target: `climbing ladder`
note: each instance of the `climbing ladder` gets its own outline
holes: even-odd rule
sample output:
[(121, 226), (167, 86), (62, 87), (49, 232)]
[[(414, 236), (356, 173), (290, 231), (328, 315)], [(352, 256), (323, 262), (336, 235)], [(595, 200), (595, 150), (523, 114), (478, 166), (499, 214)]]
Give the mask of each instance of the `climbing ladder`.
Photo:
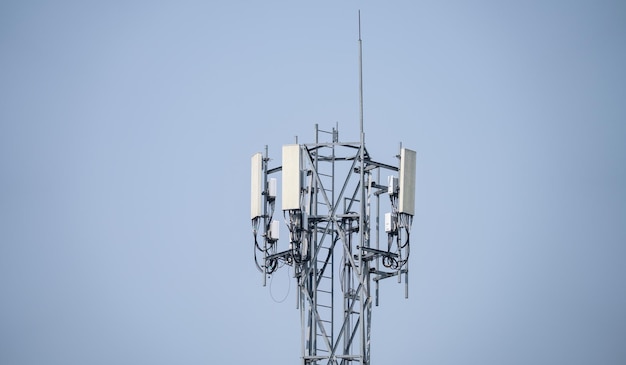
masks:
[(312, 346), (315, 350), (314, 354), (322, 358), (329, 358), (334, 342), (334, 314), (334, 264), (333, 249), (336, 242), (336, 236), (334, 224), (330, 217), (333, 213), (332, 208), (334, 204), (334, 147), (332, 143), (328, 146), (320, 142), (320, 134), (331, 134), (332, 142), (336, 142), (337, 136), (336, 129), (331, 132), (316, 129), (316, 145), (308, 150), (315, 168), (315, 175), (312, 181), (313, 196), (312, 203), (312, 210), (310, 218), (310, 225), (313, 235), (313, 253), (311, 262), (314, 274), (313, 296), (316, 322), (312, 327)]

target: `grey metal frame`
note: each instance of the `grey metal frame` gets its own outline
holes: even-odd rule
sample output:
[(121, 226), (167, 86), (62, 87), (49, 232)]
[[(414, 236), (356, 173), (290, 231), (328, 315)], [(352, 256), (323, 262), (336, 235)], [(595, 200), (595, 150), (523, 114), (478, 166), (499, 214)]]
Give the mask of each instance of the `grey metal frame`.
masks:
[[(399, 167), (373, 161), (365, 147), (363, 124), (362, 49), (360, 16), (359, 11), (359, 74), (360, 142), (339, 142), (338, 127), (326, 132), (315, 126), (315, 143), (299, 144), (301, 159), (300, 164), (301, 176), (306, 177), (301, 189), (300, 209), (288, 210), (290, 238), (289, 249), (278, 252), (276, 240), (270, 237), (269, 230), (275, 206), (275, 198), (269, 196), (267, 188), (269, 175), (280, 172), (282, 167), (268, 168), (269, 159), (267, 145), (263, 161), (263, 216), (252, 219), (255, 242), (255, 261), (263, 276), (263, 284), (278, 266), (278, 262), (293, 266), (298, 285), (297, 306), (300, 312), (302, 365), (329, 365), (370, 364), (370, 350), (372, 307), (371, 283), (375, 285), (375, 306), (379, 304), (379, 284), (381, 280), (396, 276), (400, 284), (404, 275), (405, 295), (408, 299), (408, 269), (409, 237), (412, 215), (397, 211), (397, 191), (390, 191), (388, 186), (380, 183), (381, 171), (399, 172)], [(386, 250), (380, 247), (380, 195), (390, 194), (392, 212), (399, 222), (387, 235), (388, 240)], [(263, 224), (263, 246), (259, 245), (257, 235), (261, 220)], [(320, 135), (331, 135), (331, 141), (320, 142)], [(260, 265), (256, 256), (259, 250), (263, 255)], [(376, 206), (373, 215), (371, 209), (372, 197)], [(371, 240), (372, 228), (375, 239), (373, 248)], [(402, 145), (396, 157), (400, 160)], [(340, 290), (336, 290), (336, 282), (340, 283)], [(340, 254), (339, 267), (335, 264)]]
[[(381, 169), (394, 173), (400, 168), (371, 160), (363, 142), (339, 142), (337, 128), (329, 132), (320, 130), (315, 125), (315, 143), (300, 144), (302, 160), (301, 168), (306, 179), (303, 185), (300, 210), (286, 211), (290, 221), (297, 223), (290, 226), (290, 248), (277, 253), (276, 246), (265, 230), (262, 267), (264, 279), (276, 269), (278, 261), (293, 266), (298, 287), (297, 306), (300, 311), (302, 364), (370, 364), (371, 313), (372, 309), (372, 281), (375, 286), (375, 302), (378, 306), (378, 283), (385, 278), (404, 276), (405, 290), (408, 296), (408, 262), (397, 268), (382, 270), (378, 262), (385, 258), (397, 260), (402, 251), (392, 252), (389, 245), (386, 250), (380, 248), (380, 195), (388, 194), (388, 186), (380, 183)], [(263, 222), (268, 228), (274, 203), (266, 195)], [(281, 167), (268, 169), (267, 147), (263, 166), (265, 181), (271, 173), (281, 171)], [(331, 135), (331, 141), (320, 141), (320, 135)], [(375, 245), (371, 242), (372, 228), (371, 221), (374, 229)], [(371, 204), (376, 204), (375, 212), (371, 212)], [(397, 237), (398, 243), (402, 240), (398, 232)], [(336, 287), (336, 283), (340, 284), (339, 291)]]

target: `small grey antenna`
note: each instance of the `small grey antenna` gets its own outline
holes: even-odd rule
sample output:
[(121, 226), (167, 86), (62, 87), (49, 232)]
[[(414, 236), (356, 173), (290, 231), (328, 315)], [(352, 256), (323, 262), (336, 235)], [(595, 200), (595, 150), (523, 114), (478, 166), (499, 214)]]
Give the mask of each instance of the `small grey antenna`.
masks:
[(358, 31), (359, 39), (358, 37), (359, 47), (359, 91), (360, 113), (360, 124), (361, 144), (365, 143), (364, 142), (363, 107), (363, 80), (362, 73), (363, 75), (362, 68), (362, 49), (361, 26), (361, 22), (360, 9), (358, 12)]
[[(359, 174), (360, 179), (359, 183), (361, 187), (365, 186), (365, 143), (363, 115), (363, 100), (362, 55), (361, 23), (360, 9), (358, 10), (358, 30), (359, 36), (358, 40), (359, 46), (359, 96), (360, 118), (360, 142), (359, 157), (360, 161)], [(359, 227), (363, 227), (365, 222), (364, 218), (366, 214), (366, 208), (365, 204), (361, 204), (361, 210), (359, 216)], [(365, 232), (361, 232), (360, 237), (360, 244), (362, 248), (367, 245)], [(361, 188), (361, 202), (365, 202), (366, 198), (366, 192), (364, 188)]]

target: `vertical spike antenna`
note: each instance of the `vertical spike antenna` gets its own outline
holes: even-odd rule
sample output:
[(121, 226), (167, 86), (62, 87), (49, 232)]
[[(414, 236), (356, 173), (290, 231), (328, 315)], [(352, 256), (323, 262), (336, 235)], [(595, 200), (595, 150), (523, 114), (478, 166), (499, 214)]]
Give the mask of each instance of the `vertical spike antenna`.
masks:
[(366, 243), (365, 238), (364, 226), (365, 220), (365, 182), (364, 170), (365, 164), (364, 160), (365, 154), (365, 144), (363, 114), (363, 93), (362, 60), (362, 49), (361, 26), (361, 13), (359, 8), (358, 15), (358, 33), (359, 55), (359, 98), (360, 120), (360, 184), (361, 194), (360, 198), (361, 204), (361, 208), (359, 218), (359, 227), (361, 233), (360, 246), (364, 247)]
[[(363, 99), (362, 54), (361, 21), (360, 9), (358, 15), (358, 30), (359, 36), (358, 40), (359, 46), (359, 93), (360, 115), (360, 188), (361, 191), (360, 202), (359, 226), (360, 236), (359, 272), (362, 283), (368, 276), (366, 265), (361, 261), (364, 254), (363, 248), (369, 245), (366, 238), (366, 215), (365, 172), (364, 174), (365, 163), (364, 159), (365, 155), (365, 144), (363, 114)], [(370, 359), (366, 359), (369, 347), (368, 346), (367, 330), (364, 316), (367, 309), (366, 303), (365, 290), (369, 293), (369, 286), (361, 290), (359, 301), (361, 317), (359, 323), (361, 342), (360, 340), (361, 350), (360, 365), (366, 365)]]
[(359, 171), (361, 193), (360, 198), (361, 206), (359, 218), (360, 240), (360, 246), (365, 247), (365, 234), (364, 230), (365, 216), (365, 190), (364, 186), (365, 182), (364, 171), (365, 164), (364, 160), (365, 154), (364, 152), (365, 148), (363, 114), (363, 98), (362, 63), (362, 49), (361, 26), (361, 13), (359, 8), (358, 15), (358, 33), (359, 55), (359, 94), (360, 124), (360, 150), (359, 154), (360, 162), (360, 173)]
[(358, 12), (358, 32), (359, 54), (359, 93), (360, 115), (360, 124), (361, 144), (365, 143), (364, 142), (363, 107), (363, 80), (362, 73), (363, 75), (362, 68), (362, 49), (361, 26), (361, 20), (360, 9)]

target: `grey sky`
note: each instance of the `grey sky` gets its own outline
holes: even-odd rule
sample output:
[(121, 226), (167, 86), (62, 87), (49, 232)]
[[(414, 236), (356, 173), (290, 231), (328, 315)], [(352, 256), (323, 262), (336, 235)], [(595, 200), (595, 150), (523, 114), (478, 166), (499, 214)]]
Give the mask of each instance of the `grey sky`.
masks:
[[(282, 144), (312, 140), (315, 122), (328, 130), (338, 122), (341, 139), (358, 140), (357, 10), (361, 9), (363, 26), (366, 145), (376, 160), (392, 162), (399, 142), (419, 153), (409, 300), (403, 298), (403, 286), (384, 282), (381, 303), (373, 312), (372, 364), (626, 364), (626, 61), (626, 7), (621, 1), (415, 1), (380, 2), (352, 1), (214, 1), (140, 2), (29, 1), (0, 3), (0, 364), (118, 364), (297, 363), (300, 354), (299, 323), (293, 280), (281, 271), (265, 289), (254, 265), (249, 216), (249, 157), (267, 146), (278, 161)], [(290, 287), (286, 302), (276, 304), (271, 296), (282, 298)]]

